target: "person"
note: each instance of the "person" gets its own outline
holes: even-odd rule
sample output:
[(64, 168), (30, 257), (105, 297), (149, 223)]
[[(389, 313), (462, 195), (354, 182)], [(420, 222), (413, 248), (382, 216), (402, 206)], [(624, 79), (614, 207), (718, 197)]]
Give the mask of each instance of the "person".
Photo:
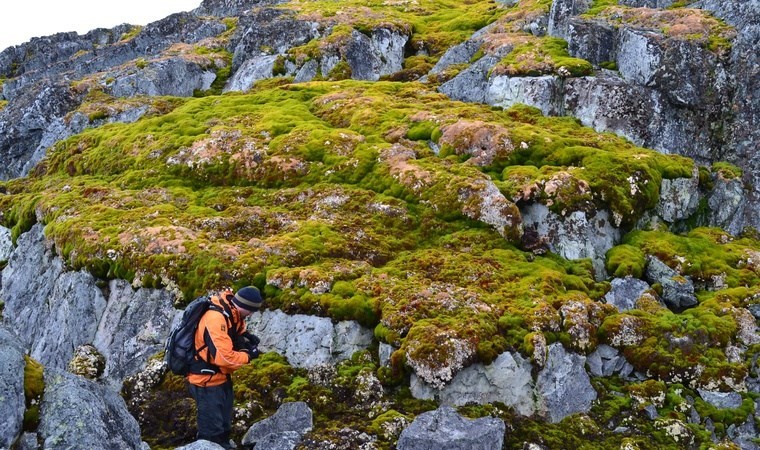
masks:
[(191, 365), (187, 380), (190, 393), (196, 403), (197, 411), (197, 439), (204, 439), (218, 444), (225, 448), (235, 448), (230, 439), (233, 405), (233, 392), (231, 374), (245, 365), (258, 356), (258, 338), (246, 331), (245, 318), (262, 307), (263, 300), (259, 290), (252, 286), (247, 286), (233, 294), (231, 290), (224, 290), (210, 297), (212, 305), (202, 316), (195, 334), (196, 359)]

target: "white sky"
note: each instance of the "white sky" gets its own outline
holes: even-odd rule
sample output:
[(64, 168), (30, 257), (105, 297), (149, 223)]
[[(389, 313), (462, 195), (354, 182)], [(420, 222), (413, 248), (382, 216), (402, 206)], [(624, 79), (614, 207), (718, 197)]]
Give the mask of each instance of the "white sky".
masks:
[(189, 11), (201, 5), (201, 0), (9, 0), (5, 0), (0, 11), (0, 51), (10, 46), (27, 42), (33, 37), (47, 36), (59, 32), (77, 31), (80, 35), (96, 28), (109, 28), (124, 23), (136, 25), (145, 25), (176, 12)]

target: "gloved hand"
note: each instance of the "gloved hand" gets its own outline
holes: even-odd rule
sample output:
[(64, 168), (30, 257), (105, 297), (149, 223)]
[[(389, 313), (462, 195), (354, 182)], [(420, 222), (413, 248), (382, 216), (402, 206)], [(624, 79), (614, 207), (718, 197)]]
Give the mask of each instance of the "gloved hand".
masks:
[(256, 346), (260, 343), (260, 339), (255, 335), (247, 331), (245, 332), (244, 332), (242, 336), (249, 344), (250, 345)]
[(256, 358), (260, 355), (260, 352), (256, 346), (252, 346), (241, 350), (243, 351), (249, 355), (249, 362)]

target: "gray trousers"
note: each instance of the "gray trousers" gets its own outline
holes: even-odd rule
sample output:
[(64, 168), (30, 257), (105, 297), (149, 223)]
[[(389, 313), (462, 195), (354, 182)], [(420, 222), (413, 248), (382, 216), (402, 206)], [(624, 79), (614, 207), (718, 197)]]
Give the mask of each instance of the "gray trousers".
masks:
[(209, 387), (201, 387), (189, 384), (189, 392), (196, 402), (197, 410), (197, 439), (203, 439), (217, 443), (227, 448), (231, 429), (233, 406), (233, 396), (232, 383), (229, 379), (223, 385)]

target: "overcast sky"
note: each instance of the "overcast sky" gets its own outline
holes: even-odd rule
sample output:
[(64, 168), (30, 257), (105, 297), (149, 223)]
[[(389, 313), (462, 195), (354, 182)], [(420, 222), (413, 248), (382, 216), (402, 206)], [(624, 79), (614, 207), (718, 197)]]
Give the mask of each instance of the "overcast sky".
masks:
[(75, 31), (82, 34), (96, 28), (109, 28), (124, 23), (143, 25), (165, 17), (172, 13), (192, 10), (199, 6), (202, 0), (11, 0), (3, 2), (0, 18), (0, 51), (10, 46), (29, 41), (33, 37), (47, 36), (59, 32)]

